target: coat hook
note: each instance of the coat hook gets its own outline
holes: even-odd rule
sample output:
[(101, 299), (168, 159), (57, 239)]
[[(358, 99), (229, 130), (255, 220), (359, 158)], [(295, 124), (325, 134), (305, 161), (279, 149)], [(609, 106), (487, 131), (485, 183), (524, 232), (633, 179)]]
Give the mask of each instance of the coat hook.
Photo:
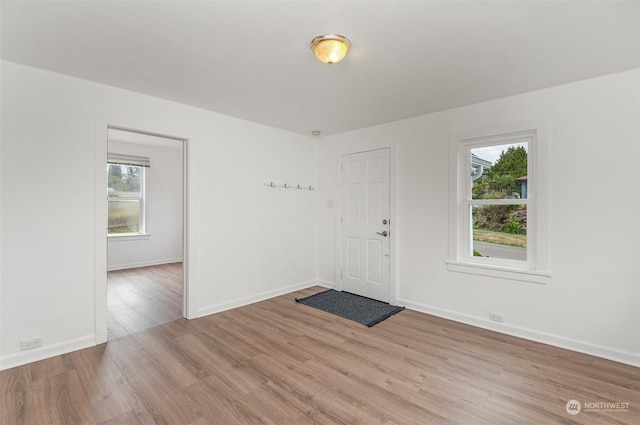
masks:
[(283, 186), (286, 190), (287, 189), (289, 188), (287, 184), (285, 182)]

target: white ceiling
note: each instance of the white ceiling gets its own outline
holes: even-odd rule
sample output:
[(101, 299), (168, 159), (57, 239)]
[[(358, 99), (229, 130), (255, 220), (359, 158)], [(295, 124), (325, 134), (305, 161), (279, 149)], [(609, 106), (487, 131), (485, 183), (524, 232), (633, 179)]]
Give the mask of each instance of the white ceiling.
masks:
[[(576, 1), (271, 1), (1, 1), (1, 54), (2, 58), (211, 110), (216, 112), (307, 135), (320, 129), (324, 135), (347, 131), (619, 71), (640, 68), (640, 2)], [(344, 61), (330, 67), (316, 60), (309, 48), (310, 39), (323, 32), (339, 32), (348, 36), (354, 45)]]

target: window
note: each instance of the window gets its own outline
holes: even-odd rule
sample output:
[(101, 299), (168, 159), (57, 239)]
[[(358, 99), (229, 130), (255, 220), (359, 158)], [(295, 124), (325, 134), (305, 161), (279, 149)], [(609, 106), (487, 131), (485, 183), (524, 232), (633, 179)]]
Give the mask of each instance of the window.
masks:
[(524, 135), (510, 140), (502, 141), (498, 145), (494, 142), (474, 144), (465, 144), (464, 152), (465, 160), (469, 162), (471, 173), (465, 184), (464, 221), (469, 224), (469, 235), (465, 235), (464, 240), (468, 242), (464, 247), (465, 254), (473, 259), (493, 264), (506, 264), (512, 262), (524, 263), (517, 265), (529, 267), (531, 256), (527, 251), (528, 243), (527, 233), (531, 224), (528, 220), (527, 211), (533, 202), (527, 198), (526, 189), (528, 181), (528, 151), (533, 135)]
[(451, 158), (455, 171), (451, 188), (452, 207), (455, 212), (451, 218), (452, 235), (451, 240), (449, 270), (545, 283), (548, 276), (546, 256), (546, 196), (540, 196), (540, 181), (545, 182), (537, 165), (542, 128), (534, 126), (517, 131), (499, 132), (484, 131), (461, 134), (451, 140)]
[(125, 155), (109, 154), (107, 163), (108, 183), (107, 193), (108, 197), (108, 236), (129, 235), (140, 235), (146, 233), (145, 206), (145, 170), (149, 165), (148, 158)]

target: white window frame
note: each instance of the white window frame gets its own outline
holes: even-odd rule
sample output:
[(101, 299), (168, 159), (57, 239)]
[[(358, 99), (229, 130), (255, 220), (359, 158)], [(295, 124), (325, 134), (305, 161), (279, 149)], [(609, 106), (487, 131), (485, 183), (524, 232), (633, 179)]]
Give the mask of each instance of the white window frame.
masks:
[[(448, 270), (458, 272), (523, 281), (546, 284), (550, 278), (548, 258), (548, 216), (547, 212), (548, 196), (547, 171), (546, 173), (548, 139), (546, 123), (541, 121), (515, 124), (457, 133), (450, 135), (450, 221), (450, 236)], [(482, 147), (523, 142), (528, 142), (528, 178), (526, 199), (498, 199), (494, 200), (472, 199), (472, 184), (470, 176), (471, 164), (471, 150)], [(474, 257), (472, 253), (473, 241), (472, 215), (471, 211), (472, 205), (501, 205), (527, 205), (527, 261), (521, 261), (496, 258)]]
[[(110, 239), (126, 240), (137, 239), (141, 237), (145, 238), (149, 236), (147, 229), (146, 187), (146, 169), (149, 165), (143, 165), (149, 163), (148, 158), (130, 156), (131, 161), (128, 164), (126, 161), (122, 162), (121, 158), (126, 158), (126, 155), (118, 155), (118, 163), (109, 161), (107, 163), (107, 173), (110, 165), (122, 165), (140, 168), (140, 197), (130, 197), (118, 198), (119, 201), (127, 202), (128, 201), (138, 201), (140, 206), (139, 228), (139, 232), (119, 233), (109, 233), (107, 228), (107, 237)], [(112, 202), (108, 198), (107, 203)], [(147, 162), (141, 162), (141, 160), (145, 160)]]

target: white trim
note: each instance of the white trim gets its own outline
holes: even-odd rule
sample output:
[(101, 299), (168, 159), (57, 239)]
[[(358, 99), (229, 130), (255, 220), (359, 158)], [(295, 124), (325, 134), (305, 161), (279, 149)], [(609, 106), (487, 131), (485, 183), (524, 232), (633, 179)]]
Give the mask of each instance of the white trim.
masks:
[(183, 300), (183, 311), (186, 319), (193, 319), (197, 317), (197, 310), (198, 304), (197, 245), (198, 225), (197, 216), (197, 140), (193, 134), (188, 140), (183, 141), (183, 254), (183, 281), (185, 286)]
[(319, 279), (317, 279), (316, 282), (317, 285), (328, 288), (333, 289), (337, 289), (337, 284), (336, 282), (332, 282)]
[(151, 266), (176, 263), (182, 262), (183, 258), (171, 258), (169, 259), (165, 259), (155, 260), (136, 262), (134, 263), (116, 264), (108, 266), (108, 271), (112, 271), (128, 269)]
[(212, 305), (198, 309), (197, 317), (202, 317), (213, 314), (241, 307), (297, 291), (318, 285), (324, 286), (319, 282), (314, 280), (299, 283), (273, 290), (264, 292), (254, 295), (218, 304)]
[(514, 268), (501, 267), (492, 265), (476, 264), (461, 262), (447, 261), (447, 267), (449, 271), (497, 278), (541, 284), (545, 285), (549, 283), (551, 277), (551, 273)]
[(337, 163), (336, 172), (336, 186), (334, 200), (335, 198), (335, 224), (336, 236), (335, 263), (336, 271), (335, 269), (336, 290), (342, 291), (342, 232), (342, 156), (343, 154), (339, 154), (336, 163)]
[(98, 344), (95, 335), (89, 335), (82, 337), (73, 339), (55, 344), (47, 345), (45, 340), (43, 346), (32, 350), (16, 352), (5, 357), (0, 358), (0, 370), (4, 370), (60, 355), (94, 346)]
[(107, 237), (108, 242), (122, 242), (126, 241), (145, 240), (150, 240), (151, 234), (149, 233), (126, 233), (122, 234), (108, 234)]
[(389, 145), (389, 165), (390, 169), (389, 194), (389, 204), (390, 252), (390, 263), (389, 267), (390, 277), (390, 289), (389, 305), (397, 305), (398, 296), (397, 275), (399, 268), (399, 254), (398, 249), (399, 245), (398, 241), (399, 229), (399, 223), (397, 211), (397, 186), (398, 182), (396, 169), (399, 170), (399, 161), (398, 144)]
[(95, 344), (106, 342), (108, 338), (107, 323), (107, 251), (107, 225), (108, 219), (107, 204), (107, 198), (104, 194), (108, 183), (108, 177), (104, 170), (107, 159), (108, 122), (105, 117), (97, 115), (95, 125), (95, 163), (94, 214), (95, 219), (94, 234), (94, 282)]
[(523, 327), (494, 322), (490, 320), (456, 312), (406, 300), (399, 300), (400, 305), (404, 306), (408, 309), (481, 328), (557, 347), (618, 362), (636, 367), (640, 367), (640, 355), (637, 354), (587, 342), (564, 337), (560, 335), (538, 331)]

